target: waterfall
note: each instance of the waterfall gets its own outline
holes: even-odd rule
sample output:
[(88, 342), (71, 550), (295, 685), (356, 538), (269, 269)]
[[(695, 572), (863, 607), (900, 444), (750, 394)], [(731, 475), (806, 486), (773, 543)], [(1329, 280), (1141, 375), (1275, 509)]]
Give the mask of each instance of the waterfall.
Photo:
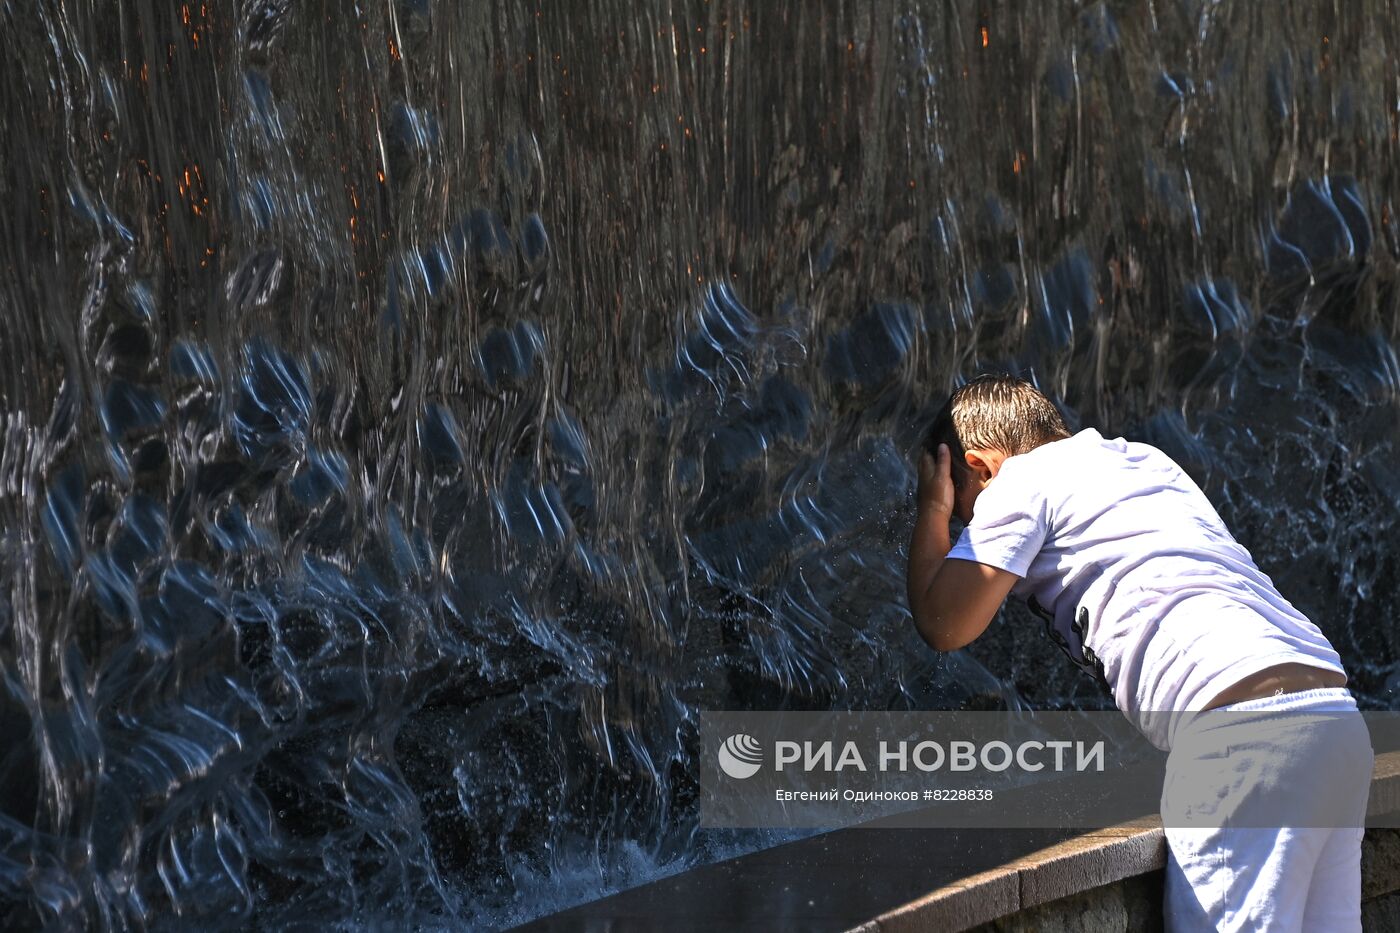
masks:
[(1395, 2), (785, 0), (545, 3), (540, 0), (218, 0), (178, 3), (0, 2), (6, 156), (0, 222), (0, 581), (0, 907), (17, 925), (110, 928), (405, 922), (499, 926), (777, 839), (696, 828), (697, 712), (704, 709), (880, 709), (1108, 705), (1013, 606), (973, 650), (937, 658), (912, 631), (902, 592), (916, 453), (931, 416), (957, 381), (989, 368), (1028, 375), (1061, 406), (1070, 425), (1157, 444), (1192, 473), (1259, 564), (1339, 648), (1364, 707), (1400, 703), (1399, 516), (1400, 10)]

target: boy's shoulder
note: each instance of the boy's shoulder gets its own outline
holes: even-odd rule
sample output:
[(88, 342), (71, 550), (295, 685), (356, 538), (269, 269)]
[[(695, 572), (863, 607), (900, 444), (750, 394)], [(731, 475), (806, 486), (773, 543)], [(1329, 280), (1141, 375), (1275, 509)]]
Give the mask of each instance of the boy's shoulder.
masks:
[(1102, 459), (1099, 455), (1106, 445), (1106, 441), (1096, 428), (1085, 428), (1068, 437), (1042, 444), (1026, 452), (1009, 457), (1003, 463), (1003, 469), (1010, 468), (1014, 473), (1029, 476), (1033, 474), (1043, 475), (1044, 471), (1054, 469), (1072, 471), (1077, 463), (1084, 463), (1091, 460), (1097, 462)]
[(1026, 453), (1007, 458), (1003, 464), (1004, 475), (1012, 480), (1004, 484), (1003, 495), (1044, 495), (1055, 488), (1067, 492), (1086, 489), (1107, 492), (1110, 487), (1120, 495), (1129, 490), (1147, 492), (1153, 489), (1180, 485), (1184, 472), (1166, 453), (1147, 443), (1127, 440), (1120, 436), (1106, 437), (1098, 429), (1089, 427), (1063, 439), (1044, 444)]
[(1109, 469), (1117, 468), (1130, 469), (1145, 463), (1158, 464), (1163, 460), (1171, 461), (1164, 452), (1149, 444), (1128, 440), (1120, 436), (1107, 437), (1094, 427), (1086, 427), (1068, 437), (1043, 444), (1025, 453), (1006, 459), (1007, 464), (1019, 461), (1021, 469), (1027, 466), (1055, 463), (1072, 467), (1076, 463), (1090, 464)]

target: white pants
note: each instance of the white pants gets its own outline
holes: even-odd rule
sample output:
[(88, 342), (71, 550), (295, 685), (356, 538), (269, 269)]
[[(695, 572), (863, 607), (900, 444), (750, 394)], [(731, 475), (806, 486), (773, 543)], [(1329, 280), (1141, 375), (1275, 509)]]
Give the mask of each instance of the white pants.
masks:
[(1311, 690), (1234, 704), (1193, 716), (1178, 730), (1168, 759), (1162, 806), (1168, 850), (1164, 912), (1168, 931), (1322, 931), (1340, 933), (1360, 930), (1360, 853), (1366, 806), (1374, 760), (1369, 735), (1351, 695), (1345, 688)]

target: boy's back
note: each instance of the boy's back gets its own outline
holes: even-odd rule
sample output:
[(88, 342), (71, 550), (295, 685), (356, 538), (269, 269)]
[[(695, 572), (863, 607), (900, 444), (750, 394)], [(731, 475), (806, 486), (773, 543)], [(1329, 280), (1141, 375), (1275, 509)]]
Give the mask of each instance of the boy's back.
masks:
[(1340, 659), (1317, 628), (1280, 594), (1226, 527), (1199, 487), (1166, 455), (1151, 445), (1105, 437), (1090, 428), (1005, 460), (996, 478), (978, 497), (972, 519), (946, 556), (998, 567), (1022, 577), (1011, 591), (1054, 620), (1051, 633), (1079, 664), (1097, 669), (1112, 689), (1116, 703), (1159, 747), (1170, 747), (1167, 717), (1145, 716), (1146, 711), (1199, 711), (1228, 686), (1272, 666), (1293, 661), (1342, 673)]

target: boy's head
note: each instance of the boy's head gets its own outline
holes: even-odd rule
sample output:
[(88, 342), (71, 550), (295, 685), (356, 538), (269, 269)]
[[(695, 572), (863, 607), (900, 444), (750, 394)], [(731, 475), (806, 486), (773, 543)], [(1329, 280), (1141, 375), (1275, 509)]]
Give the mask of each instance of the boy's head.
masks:
[(996, 474), (1005, 458), (1027, 452), (1044, 444), (1069, 437), (1070, 433), (1054, 404), (1028, 381), (1010, 375), (989, 373), (978, 376), (956, 389), (935, 419), (928, 438), (928, 450), (935, 454), (940, 443), (947, 443), (951, 456), (951, 473), (957, 496), (956, 516), (964, 522), (970, 521), (974, 499)]

